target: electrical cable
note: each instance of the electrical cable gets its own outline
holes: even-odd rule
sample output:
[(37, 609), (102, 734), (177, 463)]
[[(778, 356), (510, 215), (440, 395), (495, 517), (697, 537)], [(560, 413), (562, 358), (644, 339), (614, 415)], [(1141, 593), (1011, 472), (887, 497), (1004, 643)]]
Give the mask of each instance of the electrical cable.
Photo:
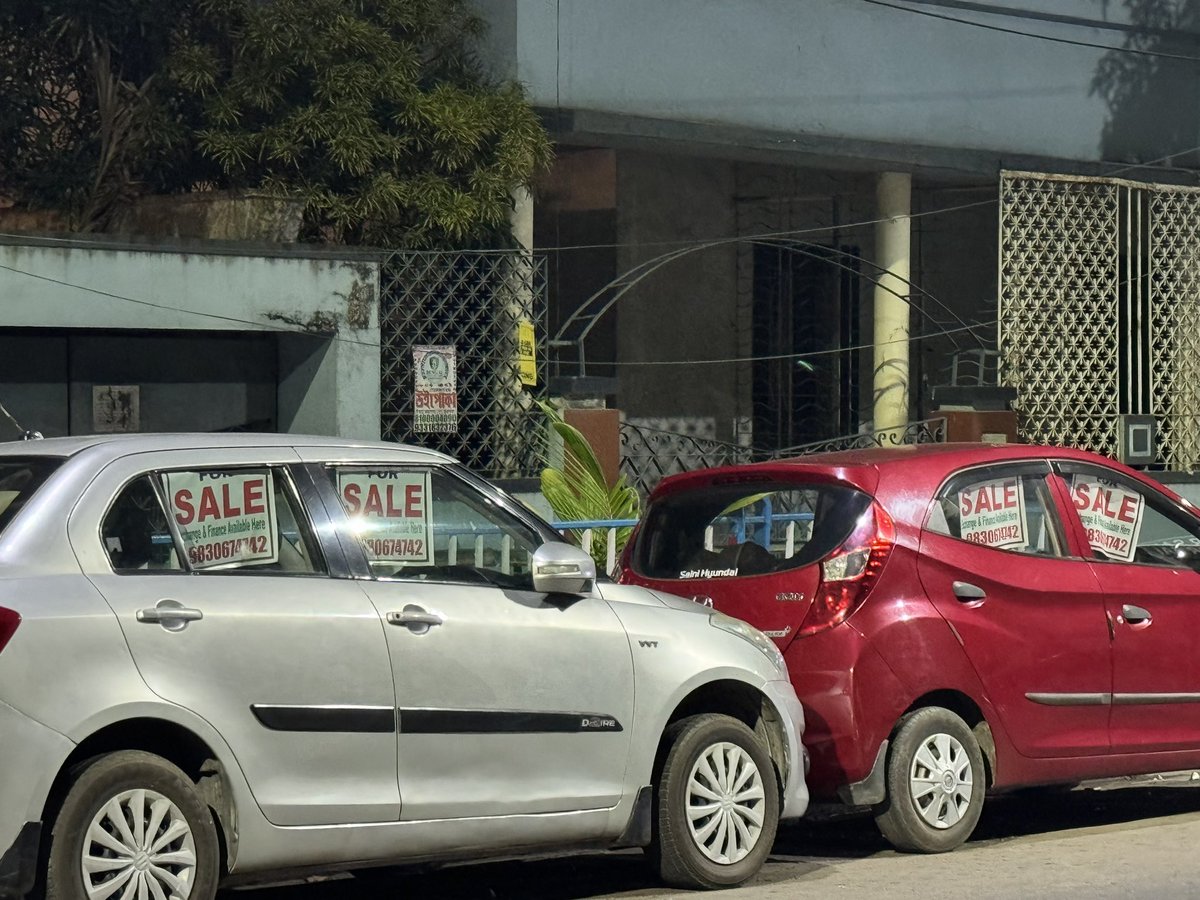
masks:
[(1200, 62), (1200, 57), (1129, 47), (1123, 47), (1048, 35), (979, 22), (929, 10), (915, 8), (884, 0), (858, 0), (863, 3), (987, 30), (1062, 44), (1149, 57), (1191, 62)]
[[(310, 336), (377, 349), (382, 349), (382, 342), (364, 341), (333, 334), (288, 328), (253, 320), (207, 312), (134, 298), (93, 287), (72, 283), (0, 263), (0, 269), (19, 275), (102, 296), (159, 310), (249, 326), (258, 331)], [(690, 252), (736, 242), (792, 238), (799, 235), (825, 233), (835, 229), (845, 229), (870, 225), (890, 221), (890, 216), (856, 223), (774, 232), (703, 242), (671, 242), (680, 249), (644, 262), (637, 267), (654, 266), (638, 276), (638, 281), (660, 266)], [(1000, 198), (990, 198), (985, 200), (914, 213), (907, 218), (917, 218), (954, 212), (998, 203)], [(1143, 164), (1129, 164), (1113, 170), (1107, 177), (1114, 177), (1120, 173), (1200, 150), (1199, 146), (1169, 154)], [(39, 242), (46, 240), (57, 242), (111, 247), (111, 243), (99, 242), (82, 242), (56, 238), (47, 239), (35, 238)], [(0, 233), (0, 237), (29, 240), (29, 235)], [(971, 330), (982, 326), (971, 326), (946, 332), (955, 333)], [(924, 291), (925, 296), (935, 299), (932, 294)], [(648, 364), (656, 361), (646, 361), (638, 364)]]
[(911, 343), (986, 328), (985, 324), (976, 324), (920, 334), (877, 343), (861, 344), (824, 350), (786, 354), (704, 359), (637, 361), (615, 361), (596, 364), (607, 366), (660, 366), (733, 364), (751, 362), (785, 360), (789, 359), (803, 361), (809, 358), (861, 351), (875, 347)]

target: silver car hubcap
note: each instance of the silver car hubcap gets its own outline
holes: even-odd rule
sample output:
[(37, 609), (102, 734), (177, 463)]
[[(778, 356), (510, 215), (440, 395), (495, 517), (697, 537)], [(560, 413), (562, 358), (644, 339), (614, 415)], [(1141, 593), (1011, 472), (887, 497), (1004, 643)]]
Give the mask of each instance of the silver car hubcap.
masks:
[(687, 784), (687, 813), (690, 832), (697, 846), (708, 859), (720, 864), (736, 864), (748, 855), (757, 843), (763, 828), (765, 796), (761, 775), (757, 766), (748, 753), (736, 744), (721, 742), (709, 746), (693, 765)]
[(938, 829), (949, 829), (961, 820), (971, 802), (973, 782), (970, 758), (962, 744), (950, 735), (940, 733), (929, 736), (922, 742), (913, 759), (910, 774), (910, 791), (914, 807), (927, 824)]
[(93, 816), (84, 841), (81, 860), (84, 886), (89, 900), (185, 900), (192, 892), (196, 870), (195, 844), (190, 826), (178, 807), (166, 797), (151, 790), (133, 790), (114, 796)]

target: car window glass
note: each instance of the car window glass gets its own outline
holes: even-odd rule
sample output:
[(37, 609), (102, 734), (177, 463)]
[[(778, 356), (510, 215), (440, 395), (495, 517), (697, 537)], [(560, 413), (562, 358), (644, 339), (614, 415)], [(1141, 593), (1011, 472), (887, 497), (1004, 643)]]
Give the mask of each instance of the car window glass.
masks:
[(381, 578), (457, 581), (493, 584), (504, 587), (532, 589), (532, 554), (542, 542), (539, 535), (477, 490), (449, 473), (422, 468), (396, 467), (361, 468), (336, 467), (330, 473), (349, 521), (349, 527), (367, 556), (373, 574)]
[(323, 574), (327, 569), (313, 538), (284, 469), (262, 467), (164, 472), (160, 477), (186, 560), (193, 571), (307, 574)]
[(869, 496), (841, 485), (758, 484), (710, 485), (670, 494), (653, 503), (646, 517), (633, 566), (648, 578), (681, 579), (762, 575), (812, 564), (827, 555), (849, 536), (855, 523), (870, 504)]
[(6, 459), (0, 462), (0, 532), (11, 521), (39, 487), (61, 463), (60, 459), (45, 457), (30, 459)]
[(105, 516), (101, 529), (101, 538), (113, 569), (119, 572), (154, 571), (182, 571), (177, 550), (168, 523), (167, 516), (151, 477), (147, 475), (136, 479), (124, 488)]
[(1194, 565), (1200, 557), (1200, 528), (1181, 510), (1174, 507), (1167, 498), (1159, 496), (1123, 479), (1109, 476), (1100, 470), (1079, 470), (1067, 476), (1073, 505), (1084, 527), (1093, 556), (1098, 559), (1161, 565)]
[(987, 469), (978, 473), (969, 473), (951, 480), (933, 503), (926, 525), (927, 530), (995, 549), (1051, 556), (1065, 556), (1065, 545), (1046, 478), (1041, 474), (1024, 474)]

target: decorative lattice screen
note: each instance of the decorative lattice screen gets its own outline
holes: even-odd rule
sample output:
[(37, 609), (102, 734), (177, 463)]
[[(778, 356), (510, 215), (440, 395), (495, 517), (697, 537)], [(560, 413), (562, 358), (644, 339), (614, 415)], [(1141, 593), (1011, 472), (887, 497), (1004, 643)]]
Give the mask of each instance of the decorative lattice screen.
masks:
[(1119, 180), (1008, 172), (1001, 176), (999, 337), (1004, 382), (1017, 388), (1023, 437), (1034, 442), (1071, 444), (1115, 456), (1120, 414), (1153, 414), (1159, 419), (1158, 462), (1189, 471), (1200, 462), (1200, 230), (1200, 190)]
[[(531, 390), (521, 385), (516, 327), (521, 318), (534, 322), (542, 342), (545, 336), (545, 260), (522, 251), (408, 252), (393, 253), (384, 265), (381, 278), (382, 396), (382, 432), (385, 439), (423, 445), (453, 455), (469, 466), (492, 477), (515, 477), (539, 471), (545, 431), (532, 409)], [(457, 355), (458, 429), (455, 433), (417, 433), (413, 426), (413, 345), (453, 345)], [(538, 392), (546, 382), (545, 352), (538, 353)]]

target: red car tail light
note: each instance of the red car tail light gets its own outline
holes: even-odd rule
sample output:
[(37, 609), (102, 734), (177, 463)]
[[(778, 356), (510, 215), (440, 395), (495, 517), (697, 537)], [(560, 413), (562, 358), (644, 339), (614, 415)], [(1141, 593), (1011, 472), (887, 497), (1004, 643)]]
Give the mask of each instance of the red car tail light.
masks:
[(847, 540), (820, 563), (820, 582), (811, 606), (797, 632), (797, 637), (807, 636), (832, 627), (843, 621), (862, 604), (875, 584), (894, 544), (895, 528), (891, 517), (876, 501), (859, 518)]
[(0, 651), (2, 651), (12, 637), (21, 621), (20, 615), (16, 612), (6, 608), (0, 607)]

